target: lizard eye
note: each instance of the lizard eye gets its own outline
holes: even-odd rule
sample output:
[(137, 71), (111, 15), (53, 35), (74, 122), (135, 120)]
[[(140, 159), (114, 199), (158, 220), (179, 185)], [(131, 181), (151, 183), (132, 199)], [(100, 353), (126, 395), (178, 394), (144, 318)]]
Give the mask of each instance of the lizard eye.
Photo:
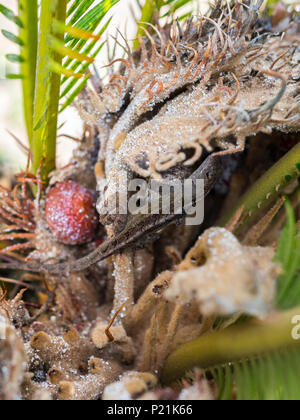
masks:
[(207, 172), (206, 170), (206, 176), (208, 180), (212, 179), (214, 175), (213, 172), (208, 170)]
[(150, 165), (149, 160), (149, 159), (146, 153), (145, 152), (141, 154), (141, 155), (137, 157), (136, 162), (137, 164), (141, 169), (148, 170)]

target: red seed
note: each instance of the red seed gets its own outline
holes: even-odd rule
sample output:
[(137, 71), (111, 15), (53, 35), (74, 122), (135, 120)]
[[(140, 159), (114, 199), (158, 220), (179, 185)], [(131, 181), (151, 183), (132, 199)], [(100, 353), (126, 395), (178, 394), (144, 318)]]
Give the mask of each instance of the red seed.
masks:
[(98, 218), (95, 206), (95, 199), (90, 191), (73, 181), (65, 181), (55, 185), (50, 191), (47, 197), (45, 213), (47, 222), (50, 229), (59, 241), (66, 244), (73, 245), (83, 244), (92, 241), (95, 237), (98, 224)]

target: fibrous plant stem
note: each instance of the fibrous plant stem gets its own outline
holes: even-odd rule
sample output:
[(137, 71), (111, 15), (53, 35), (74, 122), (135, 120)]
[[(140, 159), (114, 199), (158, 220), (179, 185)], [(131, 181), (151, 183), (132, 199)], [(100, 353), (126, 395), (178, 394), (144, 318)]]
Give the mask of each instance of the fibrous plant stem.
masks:
[(22, 40), (24, 45), (21, 48), (21, 55), (22, 59), (20, 66), (22, 76), (23, 103), (25, 120), (29, 144), (32, 145), (33, 129), (33, 118), (34, 96), (35, 92), (36, 70), (37, 49), (38, 39), (38, 4), (37, 0), (19, 0), (18, 5), (19, 13), (19, 17), (22, 23), (22, 27), (20, 29), (19, 35)]

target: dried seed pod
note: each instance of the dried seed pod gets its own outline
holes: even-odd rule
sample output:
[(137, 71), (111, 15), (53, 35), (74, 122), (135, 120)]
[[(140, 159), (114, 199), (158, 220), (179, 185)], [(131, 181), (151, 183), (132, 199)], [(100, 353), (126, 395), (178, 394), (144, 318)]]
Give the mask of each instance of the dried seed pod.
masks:
[(49, 227), (59, 241), (69, 245), (76, 245), (90, 242), (94, 239), (97, 230), (98, 222), (97, 214), (95, 208), (95, 200), (93, 195), (90, 191), (73, 181), (65, 181), (55, 185), (50, 191), (47, 197), (45, 212), (47, 222)]
[[(187, 177), (189, 169), (203, 160), (203, 151), (212, 152), (223, 149), (224, 153), (243, 151), (246, 137), (266, 130), (293, 131), (299, 130), (299, 96), (296, 76), (300, 73), (296, 52), (299, 44), (299, 32), (296, 27), (292, 33), (287, 33), (281, 38), (271, 33), (264, 35), (262, 43), (259, 37), (253, 37), (257, 28), (258, 11), (263, 1), (249, 1), (244, 4), (230, 4), (230, 20), (226, 6), (213, 9), (210, 15), (191, 18), (179, 26), (169, 25), (155, 28), (153, 36), (149, 33), (154, 28), (145, 29), (145, 38), (139, 38), (140, 47), (134, 56), (128, 47), (128, 57), (119, 60), (122, 64), (120, 74), (114, 74), (100, 94), (89, 90), (83, 102), (77, 104), (84, 120), (89, 121), (94, 117), (101, 129), (103, 146), (99, 156), (96, 174), (100, 195), (97, 207), (100, 214), (108, 215), (111, 198), (124, 192), (123, 175), (120, 171), (125, 171), (129, 180), (137, 174), (144, 178), (159, 178), (173, 175), (176, 168), (175, 178)], [(108, 116), (118, 112), (118, 118), (113, 125)], [(111, 217), (102, 221), (106, 225), (113, 224), (115, 220)]]
[(157, 378), (151, 373), (145, 372), (141, 372), (129, 371), (122, 376), (118, 382), (112, 383), (105, 388), (102, 399), (105, 400), (130, 400), (134, 399), (148, 390), (154, 387), (157, 383)]

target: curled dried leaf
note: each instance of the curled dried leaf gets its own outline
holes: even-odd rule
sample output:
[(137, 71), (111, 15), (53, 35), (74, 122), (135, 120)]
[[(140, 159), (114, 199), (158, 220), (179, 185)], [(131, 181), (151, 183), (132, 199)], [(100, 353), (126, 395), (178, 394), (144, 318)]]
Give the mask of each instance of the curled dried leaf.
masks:
[(276, 282), (281, 270), (279, 266), (273, 262), (274, 250), (270, 248), (252, 247), (243, 246), (230, 232), (222, 228), (211, 228), (204, 233), (179, 267), (179, 271), (175, 273), (169, 288), (165, 293), (165, 297), (173, 301), (189, 302), (194, 300), (198, 303), (200, 312), (206, 315), (230, 315), (240, 311), (262, 317), (272, 309), (275, 293)]

